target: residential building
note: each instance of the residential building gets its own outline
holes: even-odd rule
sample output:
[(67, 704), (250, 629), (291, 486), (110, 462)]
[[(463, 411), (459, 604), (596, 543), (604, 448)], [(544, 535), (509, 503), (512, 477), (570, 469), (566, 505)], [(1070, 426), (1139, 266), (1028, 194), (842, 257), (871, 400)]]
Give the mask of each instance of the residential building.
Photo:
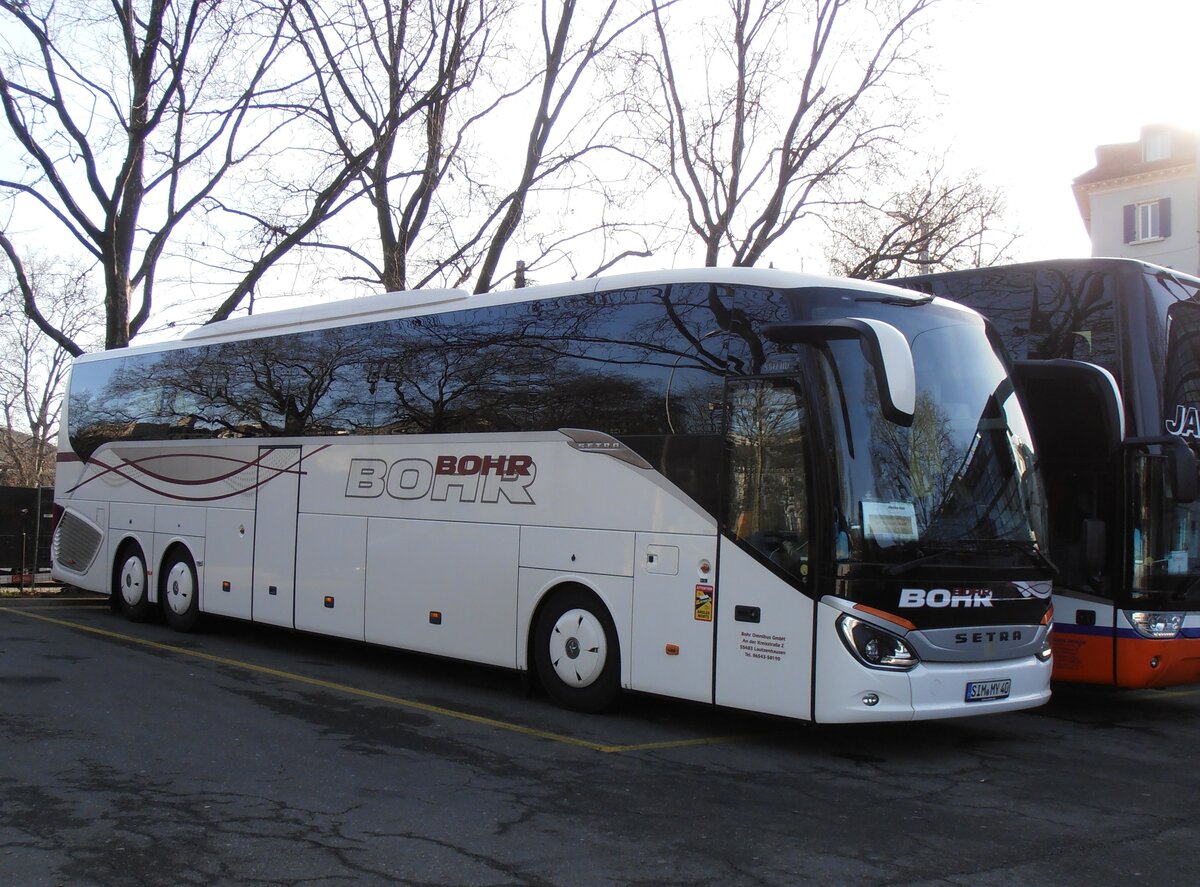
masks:
[(1164, 124), (1145, 125), (1137, 142), (1102, 145), (1096, 148), (1096, 166), (1073, 181), (1073, 188), (1083, 221), (1089, 233), (1093, 256), (1136, 258), (1191, 274), (1200, 274), (1200, 140), (1195, 132)]

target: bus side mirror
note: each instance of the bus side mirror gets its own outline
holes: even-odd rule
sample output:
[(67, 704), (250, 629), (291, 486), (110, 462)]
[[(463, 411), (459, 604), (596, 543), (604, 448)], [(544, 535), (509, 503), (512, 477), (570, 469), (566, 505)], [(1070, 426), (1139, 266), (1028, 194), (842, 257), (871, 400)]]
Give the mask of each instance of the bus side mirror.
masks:
[(911, 427), (914, 419), (916, 395), (916, 381), (912, 353), (907, 340), (899, 329), (883, 321), (867, 318), (847, 318), (821, 322), (794, 322), (767, 324), (761, 330), (769, 340), (782, 344), (807, 344), (818, 345), (835, 340), (858, 339), (875, 373), (882, 415), (888, 420), (904, 427)]
[(1104, 572), (1107, 545), (1106, 540), (1106, 526), (1104, 521), (1095, 519), (1084, 519), (1083, 524), (1083, 549), (1084, 571), (1090, 577)]
[(1192, 503), (1198, 498), (1197, 461), (1191, 447), (1181, 441), (1179, 445), (1168, 447), (1171, 487), (1174, 500), (1179, 503)]
[(1148, 445), (1162, 445), (1164, 449), (1163, 454), (1167, 461), (1166, 466), (1173, 499), (1177, 502), (1183, 504), (1194, 502), (1200, 497), (1200, 481), (1197, 476), (1197, 459), (1191, 447), (1182, 439), (1173, 435), (1157, 435), (1129, 438), (1124, 442), (1126, 447), (1140, 447)]

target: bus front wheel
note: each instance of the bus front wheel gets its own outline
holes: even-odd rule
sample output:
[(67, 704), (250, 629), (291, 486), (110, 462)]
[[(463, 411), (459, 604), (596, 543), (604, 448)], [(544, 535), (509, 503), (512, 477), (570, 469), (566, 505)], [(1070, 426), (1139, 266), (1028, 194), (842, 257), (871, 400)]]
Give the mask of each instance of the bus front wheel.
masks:
[(199, 622), (198, 587), (194, 562), (186, 550), (177, 547), (171, 554), (164, 564), (161, 572), (162, 580), (160, 595), (165, 621), (175, 630), (186, 633), (194, 630)]
[(149, 616), (151, 609), (148, 594), (148, 578), (144, 558), (139, 547), (134, 543), (129, 543), (122, 547), (117, 559), (116, 582), (116, 591), (119, 607), (129, 620), (142, 623)]
[(611, 704), (619, 692), (620, 656), (615, 627), (606, 608), (592, 592), (578, 587), (570, 587), (559, 591), (548, 601), (537, 622), (534, 645), (535, 666), (541, 683), (552, 700), (566, 708), (586, 712), (599, 712)]

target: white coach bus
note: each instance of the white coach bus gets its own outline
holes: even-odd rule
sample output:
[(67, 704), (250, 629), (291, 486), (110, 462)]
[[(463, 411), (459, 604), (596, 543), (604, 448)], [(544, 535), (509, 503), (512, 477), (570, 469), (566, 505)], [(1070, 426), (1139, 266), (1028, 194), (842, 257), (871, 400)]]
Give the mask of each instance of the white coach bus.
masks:
[(169, 625), (187, 632), (204, 612), (532, 672), (556, 702), (580, 710), (600, 710), (623, 688), (821, 722), (924, 719), (1027, 708), (1049, 698), (1051, 569), (1043, 555), (1042, 500), (1030, 434), (1001, 352), (979, 314), (945, 301), (885, 286), (759, 269), (704, 269), (611, 277), (474, 296), (455, 290), (394, 293), (214, 323), (171, 343), (82, 356), (73, 366), (58, 458), (53, 575), (64, 583), (105, 594), (135, 621), (160, 609)]

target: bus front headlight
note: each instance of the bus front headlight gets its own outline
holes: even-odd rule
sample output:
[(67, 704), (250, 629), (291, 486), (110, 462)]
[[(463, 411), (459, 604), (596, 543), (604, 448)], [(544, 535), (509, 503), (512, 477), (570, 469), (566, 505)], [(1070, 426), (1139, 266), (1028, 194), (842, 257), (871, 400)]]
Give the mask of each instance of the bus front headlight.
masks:
[(903, 639), (852, 616), (842, 614), (837, 623), (841, 638), (851, 653), (865, 665), (872, 668), (891, 670), (910, 670), (920, 662), (911, 646)]
[(1037, 659), (1041, 662), (1045, 662), (1050, 660), (1052, 656), (1052, 646), (1053, 624), (1054, 623), (1050, 622), (1044, 637), (1041, 649), (1036, 654)]
[(1177, 612), (1164, 612), (1132, 611), (1126, 614), (1140, 637), (1151, 639), (1171, 639), (1176, 637), (1182, 629), (1184, 614)]

